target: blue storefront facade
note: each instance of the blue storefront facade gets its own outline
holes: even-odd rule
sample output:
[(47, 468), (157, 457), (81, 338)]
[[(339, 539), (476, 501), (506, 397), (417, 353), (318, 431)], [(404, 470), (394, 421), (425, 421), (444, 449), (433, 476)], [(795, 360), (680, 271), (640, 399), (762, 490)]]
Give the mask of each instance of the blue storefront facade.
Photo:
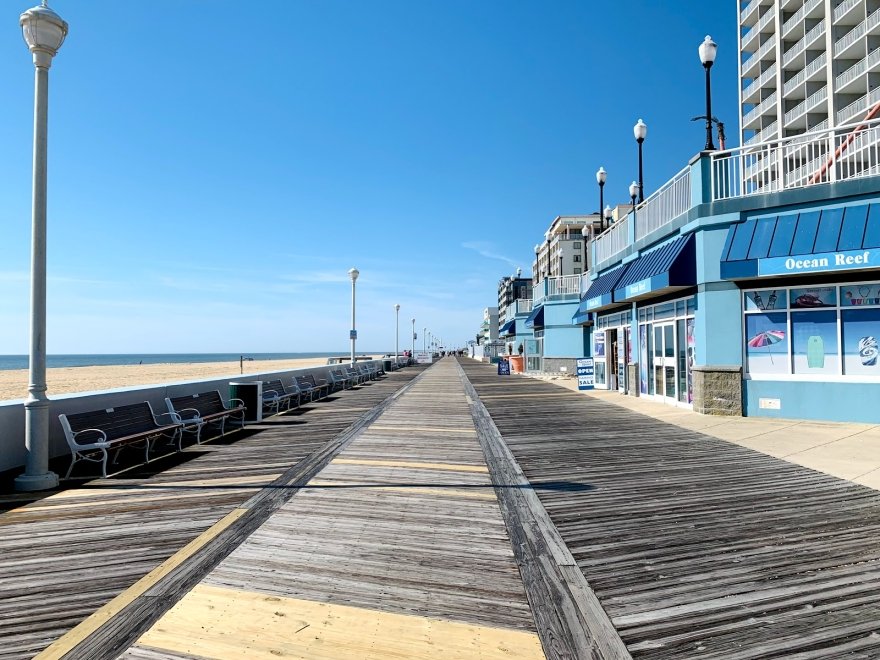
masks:
[(880, 407), (873, 403), (880, 391), (880, 180), (868, 172), (809, 185), (765, 185), (758, 189), (740, 184), (724, 178), (725, 154), (702, 153), (685, 170), (592, 244), (593, 269), (572, 321), (588, 332), (588, 350), (596, 360), (596, 385), (705, 413), (880, 423)]

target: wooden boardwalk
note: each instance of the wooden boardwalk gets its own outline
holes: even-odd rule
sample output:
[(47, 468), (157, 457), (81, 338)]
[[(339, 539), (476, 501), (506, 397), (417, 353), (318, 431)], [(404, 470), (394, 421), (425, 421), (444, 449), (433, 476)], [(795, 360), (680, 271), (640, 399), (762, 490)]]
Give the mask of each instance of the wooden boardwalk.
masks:
[[(182, 454), (115, 477), (95, 480), (0, 514), (0, 658), (31, 658), (210, 529), (218, 533), (240, 517), (245, 508), (256, 513), (255, 500), (277, 503), (293, 495), (299, 470), (320, 469), (321, 458), (349, 427), (369, 420), (370, 413), (423, 370), (414, 368), (392, 373), (388, 378), (325, 399), (206, 444), (187, 448)], [(22, 495), (0, 496), (10, 507), (21, 501)], [(220, 559), (206, 557), (202, 570), (206, 571)], [(263, 507), (266, 517), (271, 507)]]
[(435, 365), (325, 468), (181, 600), (122, 657), (130, 659), (271, 657), (322, 658), (544, 658), (533, 620), (455, 362), (446, 359)]
[(593, 399), (539, 380), (497, 376), (493, 367), (463, 359), (464, 370), (607, 613), (634, 658), (712, 658), (732, 660), (751, 658), (879, 658), (880, 649), (880, 498), (878, 492)]

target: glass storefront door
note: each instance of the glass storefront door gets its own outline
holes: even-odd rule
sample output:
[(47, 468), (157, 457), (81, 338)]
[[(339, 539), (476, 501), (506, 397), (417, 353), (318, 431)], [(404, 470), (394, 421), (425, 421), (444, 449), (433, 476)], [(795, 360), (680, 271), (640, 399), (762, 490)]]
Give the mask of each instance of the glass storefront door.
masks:
[(677, 367), (676, 363), (675, 322), (668, 323), (654, 323), (653, 328), (653, 382), (655, 395), (671, 402), (675, 402), (677, 398)]

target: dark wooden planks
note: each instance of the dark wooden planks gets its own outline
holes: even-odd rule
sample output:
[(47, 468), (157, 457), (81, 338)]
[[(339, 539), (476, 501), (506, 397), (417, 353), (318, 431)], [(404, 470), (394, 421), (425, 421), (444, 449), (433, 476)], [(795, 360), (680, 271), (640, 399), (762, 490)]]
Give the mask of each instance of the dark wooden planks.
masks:
[[(714, 658), (839, 657), (880, 657), (880, 620), (876, 609), (880, 593), (880, 539), (880, 493), (663, 422), (533, 379), (499, 378), (486, 366), (464, 360), (464, 368), (502, 434), (634, 657), (657, 658), (700, 657)], [(553, 489), (540, 488), (548, 482), (557, 484)]]
[(291, 413), (277, 416), (211, 443), (187, 448), (179, 462), (160, 472), (161, 462), (114, 478), (98, 480), (0, 515), (0, 658), (29, 658), (124, 590), (234, 509), (261, 501), (271, 501), (290, 493), (289, 484), (277, 484), (279, 476), (299, 466), (309, 468), (308, 459), (319, 460), (323, 449), (423, 370), (410, 369), (358, 389), (345, 391)]

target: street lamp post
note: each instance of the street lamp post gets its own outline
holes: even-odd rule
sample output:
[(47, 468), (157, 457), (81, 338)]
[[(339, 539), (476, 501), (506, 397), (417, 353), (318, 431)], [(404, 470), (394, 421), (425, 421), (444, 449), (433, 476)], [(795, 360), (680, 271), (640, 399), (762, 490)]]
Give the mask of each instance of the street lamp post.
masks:
[(412, 341), (410, 359), (414, 361), (415, 343), (416, 338), (415, 325), (416, 319), (412, 317), (411, 321), (412, 325)]
[(633, 127), (634, 136), (638, 144), (638, 188), (639, 203), (644, 202), (643, 171), (643, 143), (646, 137), (647, 131), (647, 127), (641, 117)]
[(610, 205), (605, 207), (604, 212), (604, 217), (606, 226), (610, 227), (613, 219), (613, 210)]
[(637, 182), (633, 181), (629, 187), (629, 192), (632, 204), (632, 208), (633, 218), (631, 226), (635, 226), (636, 218), (636, 198), (638, 194), (639, 190), (639, 186)]
[(427, 352), (427, 328), (423, 328), (423, 352)]
[(604, 168), (605, 167), (600, 167), (596, 174), (596, 179), (599, 186), (599, 198), (600, 204), (599, 203), (600, 216), (604, 205), (604, 186), (606, 182), (607, 178), (607, 173)]
[(582, 273), (586, 273), (589, 267), (587, 254), (588, 254), (587, 244), (591, 233), (590, 227), (586, 224), (585, 224), (581, 231), (583, 239), (583, 243), (582, 258), (583, 261), (582, 266)]
[(705, 70), (706, 108), (706, 141), (705, 150), (715, 150), (712, 133), (711, 89), (710, 74), (710, 70), (714, 62), (717, 52), (717, 45), (708, 34), (698, 48), (699, 56)]
[(33, 491), (53, 488), (58, 485), (58, 476), (48, 470), (49, 401), (46, 395), (46, 286), (47, 182), (48, 73), (53, 58), (67, 36), (69, 25), (47, 6), (44, 0), (40, 6), (31, 8), (20, 15), (20, 23), (24, 39), (32, 55), (35, 71), (34, 139), (33, 144), (31, 301), (31, 324), (28, 397), (25, 403), (25, 431), (26, 459), (25, 472), (15, 479), (15, 489), (22, 491)]
[(351, 352), (351, 366), (354, 367), (356, 362), (356, 342), (357, 336), (355, 316), (355, 305), (356, 293), (355, 291), (356, 281), (359, 275), (359, 271), (355, 268), (351, 268), (348, 272), (350, 277), (352, 286), (351, 295), (351, 328), (350, 332)]
[(399, 316), (400, 304), (395, 304), (394, 307), (396, 315), (396, 326), (395, 349), (395, 365), (398, 365), (399, 343)]

